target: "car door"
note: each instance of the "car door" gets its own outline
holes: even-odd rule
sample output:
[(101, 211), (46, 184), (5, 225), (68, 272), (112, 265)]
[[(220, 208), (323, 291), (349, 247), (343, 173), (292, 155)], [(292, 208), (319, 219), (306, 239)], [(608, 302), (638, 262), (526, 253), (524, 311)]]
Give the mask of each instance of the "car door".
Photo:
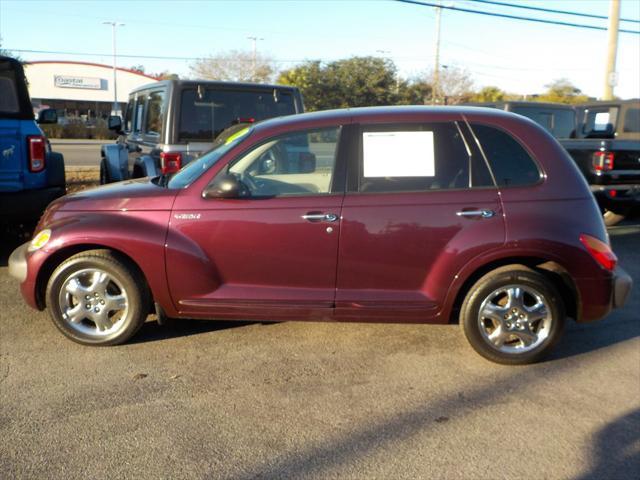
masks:
[(339, 147), (341, 127), (332, 127), (301, 131), (270, 138), (253, 147), (232, 161), (218, 175), (236, 175), (251, 193), (243, 198), (227, 199), (203, 199), (200, 193), (179, 195), (175, 202), (167, 242), (167, 271), (170, 290), (176, 309), (189, 315), (219, 318), (260, 318), (269, 319), (327, 317), (331, 314), (335, 298), (336, 270), (341, 208), (344, 195), (344, 169)]
[(336, 300), (336, 318), (344, 320), (435, 321), (455, 274), (471, 259), (503, 244), (505, 232), (500, 197), (485, 161), (464, 121), (409, 123), (398, 125), (361, 125), (350, 168), (348, 190), (343, 204)]

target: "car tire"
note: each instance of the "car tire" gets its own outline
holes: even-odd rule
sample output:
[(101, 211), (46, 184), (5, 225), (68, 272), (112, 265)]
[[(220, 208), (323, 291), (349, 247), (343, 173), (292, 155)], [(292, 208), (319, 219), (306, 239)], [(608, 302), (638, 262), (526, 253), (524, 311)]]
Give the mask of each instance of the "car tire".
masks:
[(104, 346), (121, 344), (130, 339), (140, 328), (147, 318), (150, 295), (142, 274), (134, 267), (108, 250), (91, 250), (74, 255), (65, 261), (54, 270), (47, 284), (46, 299), (49, 314), (57, 328), (66, 336), (75, 342), (86, 345)]
[(499, 268), (481, 277), (469, 290), (463, 302), (460, 315), (460, 324), (468, 341), (477, 353), (496, 363), (512, 365), (535, 363), (547, 355), (553, 348), (560, 338), (564, 329), (565, 319), (565, 309), (561, 296), (552, 282), (541, 273), (522, 265), (514, 265)]
[(108, 171), (107, 167), (104, 160), (102, 160), (100, 164), (99, 182), (101, 186), (109, 183), (111, 182)]
[(628, 211), (622, 211), (614, 212), (610, 210), (605, 209), (603, 213), (603, 219), (606, 226), (612, 226), (616, 225), (625, 219), (627, 215)]

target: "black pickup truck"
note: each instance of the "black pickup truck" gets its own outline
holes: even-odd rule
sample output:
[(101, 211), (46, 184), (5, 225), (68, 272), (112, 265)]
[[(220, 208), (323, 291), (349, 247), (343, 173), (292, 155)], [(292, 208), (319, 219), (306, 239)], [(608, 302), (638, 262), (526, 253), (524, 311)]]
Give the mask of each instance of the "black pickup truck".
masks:
[(575, 138), (558, 139), (576, 162), (589, 183), (594, 194), (604, 212), (605, 224), (612, 225), (618, 223), (633, 209), (637, 209), (640, 204), (640, 100), (633, 100), (590, 103), (576, 107), (577, 115), (577, 126)]
[(614, 225), (624, 219), (631, 210), (637, 210), (640, 206), (640, 99), (620, 101), (598, 102), (573, 106), (562, 104), (512, 101), (481, 104), (475, 105), (502, 109), (525, 116), (540, 124), (555, 136), (572, 157), (586, 178), (603, 213), (605, 222), (609, 226)]

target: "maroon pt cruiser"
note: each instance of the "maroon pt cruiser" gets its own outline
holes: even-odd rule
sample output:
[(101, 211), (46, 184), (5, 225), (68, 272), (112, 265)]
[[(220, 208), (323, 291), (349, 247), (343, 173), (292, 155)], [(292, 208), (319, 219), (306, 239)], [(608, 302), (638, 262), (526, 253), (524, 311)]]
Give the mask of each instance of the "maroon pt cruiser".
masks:
[(272, 119), (238, 132), (170, 178), (165, 176), (118, 183), (64, 197), (50, 205), (40, 222), (33, 240), (12, 252), (9, 269), (20, 280), (22, 293), (30, 307), (48, 309), (55, 325), (70, 339), (88, 345), (118, 345), (133, 336), (154, 308), (160, 318), (188, 318), (274, 321), (309, 320), (425, 323), (459, 322), (473, 349), (490, 360), (511, 364), (530, 363), (543, 357), (560, 338), (567, 315), (579, 322), (596, 321), (624, 303), (631, 288), (631, 278), (619, 268), (594, 198), (578, 169), (562, 148), (547, 132), (526, 118), (492, 109), (468, 108), (389, 107), (328, 111)]

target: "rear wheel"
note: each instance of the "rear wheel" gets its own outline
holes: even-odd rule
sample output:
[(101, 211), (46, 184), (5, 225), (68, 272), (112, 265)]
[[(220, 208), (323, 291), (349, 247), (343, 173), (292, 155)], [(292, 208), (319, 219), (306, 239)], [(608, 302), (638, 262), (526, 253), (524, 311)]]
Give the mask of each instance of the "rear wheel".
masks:
[(564, 326), (565, 314), (563, 302), (553, 283), (542, 274), (526, 267), (518, 265), (500, 268), (489, 273), (476, 282), (467, 294), (462, 306), (460, 322), (466, 337), (472, 346), (479, 354), (492, 361), (504, 364), (526, 364), (535, 362), (547, 355), (561, 337)]
[(46, 296), (49, 313), (56, 327), (69, 338), (79, 343), (87, 345), (114, 345), (123, 343), (136, 333), (146, 319), (149, 293), (145, 287), (146, 283), (138, 271), (106, 250), (93, 250), (74, 255), (60, 265), (53, 273), (48, 283)]

